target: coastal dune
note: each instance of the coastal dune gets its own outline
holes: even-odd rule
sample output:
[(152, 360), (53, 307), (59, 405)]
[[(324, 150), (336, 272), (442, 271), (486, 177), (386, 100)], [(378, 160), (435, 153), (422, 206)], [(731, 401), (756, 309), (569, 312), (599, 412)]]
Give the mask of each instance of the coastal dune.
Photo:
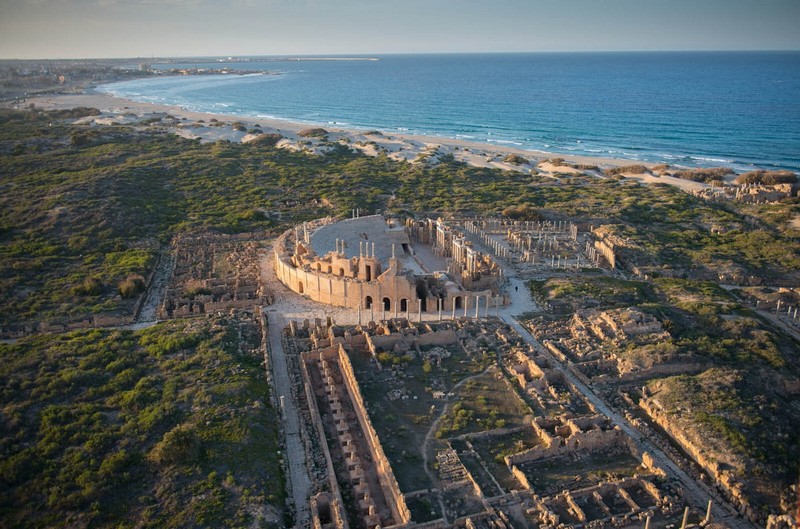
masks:
[[(595, 171), (584, 171), (574, 166), (595, 166), (600, 169), (629, 166), (632, 162), (628, 160), (533, 151), (457, 139), (326, 127), (324, 139), (303, 137), (302, 132), (310, 128), (309, 124), (273, 119), (190, 111), (182, 107), (134, 101), (93, 91), (81, 94), (53, 95), (29, 99), (26, 103), (42, 109), (69, 109), (79, 107), (97, 108), (103, 114), (82, 119), (82, 122), (98, 125), (122, 124), (135, 125), (144, 120), (161, 118), (161, 124), (177, 135), (206, 142), (225, 140), (233, 142), (246, 142), (255, 140), (259, 136), (250, 132), (255, 128), (266, 134), (280, 134), (282, 138), (276, 147), (319, 154), (330, 148), (330, 143), (340, 143), (369, 156), (385, 155), (394, 160), (433, 165), (443, 158), (462, 162), (472, 166), (499, 169), (529, 174), (534, 172), (544, 176), (559, 177), (584, 174), (602, 175)], [(709, 185), (670, 177), (656, 177), (650, 174), (624, 174), (644, 183), (668, 183), (689, 192)], [(656, 164), (635, 162), (649, 168)]]

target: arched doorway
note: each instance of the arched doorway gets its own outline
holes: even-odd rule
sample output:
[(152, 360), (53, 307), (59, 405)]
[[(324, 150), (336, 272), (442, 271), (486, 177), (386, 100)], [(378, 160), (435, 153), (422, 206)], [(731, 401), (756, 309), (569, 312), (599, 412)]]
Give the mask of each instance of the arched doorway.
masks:
[(403, 312), (407, 312), (408, 310), (408, 300), (404, 298), (400, 300), (400, 311)]
[(427, 282), (423, 279), (418, 279), (416, 285), (416, 292), (419, 302), (418, 308), (423, 312), (427, 312), (427, 298), (429, 292)]
[(462, 297), (460, 296), (455, 296), (454, 299), (455, 309), (457, 310), (463, 308), (462, 305)]
[(344, 276), (344, 268), (339, 268), (339, 277)]
[(370, 296), (366, 296), (365, 301), (365, 308), (369, 309), (370, 308), (372, 307), (373, 301), (372, 297)]
[(387, 311), (390, 311), (391, 309), (391, 302), (390, 298), (386, 297), (384, 298), (383, 299), (383, 309)]
[(298, 284), (298, 292), (301, 294), (305, 293), (304, 292), (304, 287), (302, 281), (299, 281)]

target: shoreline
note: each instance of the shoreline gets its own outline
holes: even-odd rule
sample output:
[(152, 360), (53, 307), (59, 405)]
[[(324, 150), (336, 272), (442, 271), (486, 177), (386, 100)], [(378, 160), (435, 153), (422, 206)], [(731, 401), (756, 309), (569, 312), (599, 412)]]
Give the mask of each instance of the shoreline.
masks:
[[(520, 146), (506, 145), (500, 142), (485, 141), (423, 133), (417, 133), (400, 130), (385, 130), (374, 127), (343, 127), (334, 122), (322, 122), (300, 121), (290, 118), (233, 114), (188, 109), (175, 104), (142, 102), (111, 94), (112, 93), (97, 90), (98, 86), (92, 86), (83, 92), (87, 95), (103, 96), (120, 101), (127, 101), (130, 107), (144, 105), (154, 108), (159, 107), (172, 109), (171, 114), (180, 113), (187, 116), (205, 115), (219, 120), (236, 121), (253, 124), (268, 124), (267, 128), (279, 130), (282, 125), (287, 130), (297, 131), (310, 128), (323, 128), (329, 132), (359, 136), (363, 136), (370, 132), (378, 131), (386, 137), (401, 138), (432, 145), (440, 145), (507, 154), (515, 154), (540, 161), (556, 158), (561, 158), (568, 162), (579, 164), (593, 164), (605, 168), (618, 167), (630, 165), (643, 165), (649, 168), (667, 162), (657, 161), (646, 161), (629, 158), (619, 158), (587, 154), (567, 153), (537, 149), (527, 149)], [(692, 168), (693, 166), (672, 163), (671, 166), (678, 168)], [(509, 170), (514, 170), (514, 166), (509, 166)], [(469, 162), (470, 165), (483, 166)]]
[[(529, 150), (514, 147), (447, 137), (346, 128), (279, 119), (194, 111), (179, 106), (136, 101), (101, 92), (92, 87), (75, 94), (55, 94), (29, 99), (26, 103), (47, 110), (71, 109), (77, 107), (92, 107), (101, 111), (102, 115), (83, 119), (78, 122), (100, 125), (121, 124), (136, 125), (139, 121), (147, 118), (173, 116), (178, 121), (168, 126), (171, 132), (183, 137), (208, 142), (223, 140), (247, 143), (258, 136), (233, 129), (232, 123), (240, 122), (250, 129), (257, 126), (265, 133), (279, 133), (285, 138), (278, 142), (278, 147), (299, 151), (303, 150), (318, 154), (324, 153), (326, 146), (315, 144), (314, 138), (305, 138), (298, 135), (301, 131), (312, 128), (324, 128), (328, 133), (327, 142), (341, 143), (370, 156), (376, 156), (382, 153), (398, 161), (436, 163), (440, 157), (446, 156), (475, 167), (494, 168), (530, 174), (535, 172), (541, 175), (557, 178), (585, 173), (600, 178), (608, 178), (601, 172), (570, 167), (566, 164), (594, 166), (604, 169), (637, 165), (651, 168), (660, 164), (636, 160)], [(669, 177), (654, 177), (648, 173), (623, 175), (647, 183), (668, 183), (689, 192), (709, 188), (708, 184)], [(512, 156), (522, 157), (526, 163), (513, 163), (505, 159)], [(561, 165), (546, 163), (554, 159), (563, 159), (565, 163)]]

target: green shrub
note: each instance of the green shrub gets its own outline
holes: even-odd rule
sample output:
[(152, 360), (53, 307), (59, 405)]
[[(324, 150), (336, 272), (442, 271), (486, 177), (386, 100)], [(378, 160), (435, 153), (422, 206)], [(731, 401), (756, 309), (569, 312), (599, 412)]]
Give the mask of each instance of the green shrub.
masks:
[(527, 165), (530, 161), (525, 158), (514, 153), (508, 155), (504, 158), (504, 162), (513, 164), (518, 165)]
[(756, 170), (738, 176), (736, 180), (736, 184), (751, 184), (774, 185), (786, 183), (794, 184), (798, 182), (798, 177), (794, 172), (788, 171), (772, 171)]
[(103, 291), (103, 284), (98, 278), (89, 276), (79, 285), (72, 288), (72, 294), (80, 296), (95, 296), (100, 295)]
[(308, 129), (304, 129), (298, 132), (298, 136), (306, 138), (326, 138), (328, 134), (328, 131), (322, 128), (310, 128)]
[(160, 465), (192, 464), (197, 460), (200, 454), (200, 441), (192, 427), (189, 425), (184, 424), (176, 427), (165, 434), (160, 442), (158, 442), (148, 455), (149, 460)]
[(605, 170), (604, 173), (609, 176), (619, 175), (624, 173), (637, 174), (646, 174), (650, 172), (647, 167), (643, 165), (639, 164), (633, 164), (635, 165), (630, 165), (610, 168)]
[(144, 279), (140, 274), (130, 274), (118, 285), (118, 291), (123, 298), (131, 298), (136, 296), (145, 290), (146, 287)]

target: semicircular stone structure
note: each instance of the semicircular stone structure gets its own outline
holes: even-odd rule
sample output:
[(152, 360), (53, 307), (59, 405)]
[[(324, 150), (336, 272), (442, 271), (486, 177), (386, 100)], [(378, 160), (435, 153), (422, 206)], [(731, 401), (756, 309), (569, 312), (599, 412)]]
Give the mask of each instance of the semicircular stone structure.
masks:
[[(298, 226), (282, 234), (275, 245), (275, 270), (280, 281), (293, 291), (315, 301), (335, 306), (379, 311), (385, 315), (404, 316), (440, 312), (451, 316), (472, 315), (474, 311), (486, 311), (497, 302), (494, 288), (466, 289), (450, 268), (460, 271), (463, 267), (449, 258), (448, 270), (431, 270), (418, 258), (410, 234), (441, 229), (441, 221), (427, 221), (420, 223), (409, 220), (404, 223), (396, 219), (386, 219), (381, 214), (343, 220), (321, 219)], [(436, 241), (435, 237), (425, 239)], [(487, 284), (496, 285), (496, 281)]]

